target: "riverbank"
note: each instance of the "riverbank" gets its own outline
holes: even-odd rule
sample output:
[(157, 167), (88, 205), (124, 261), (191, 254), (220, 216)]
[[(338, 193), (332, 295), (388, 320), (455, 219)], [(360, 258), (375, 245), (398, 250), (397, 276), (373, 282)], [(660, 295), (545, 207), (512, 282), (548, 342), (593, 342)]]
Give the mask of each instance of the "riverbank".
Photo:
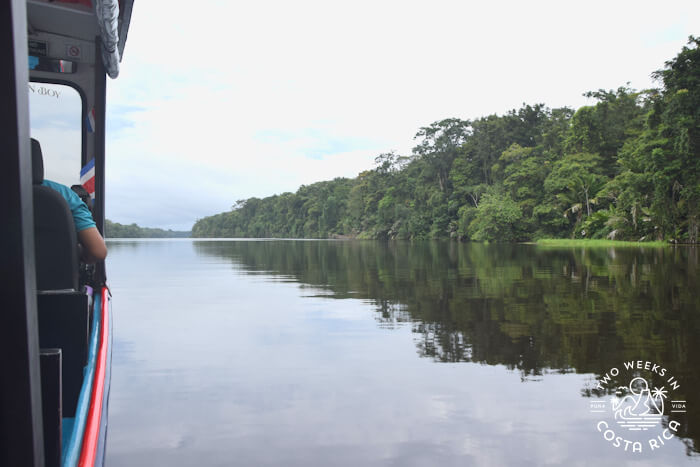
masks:
[(654, 247), (654, 248), (670, 246), (669, 242), (659, 241), (642, 242), (632, 241), (625, 241), (601, 239), (541, 239), (533, 243), (539, 246), (550, 247), (584, 247), (588, 248), (599, 247)]

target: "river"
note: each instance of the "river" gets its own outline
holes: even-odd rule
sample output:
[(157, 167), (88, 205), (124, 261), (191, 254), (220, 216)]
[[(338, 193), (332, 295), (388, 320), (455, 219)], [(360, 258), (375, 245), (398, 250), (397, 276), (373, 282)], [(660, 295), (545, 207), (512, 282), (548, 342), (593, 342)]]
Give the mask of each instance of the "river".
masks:
[[(548, 248), (531, 245), (494, 245), (424, 242), (249, 240), (109, 240), (108, 279), (113, 295), (114, 333), (107, 466), (361, 466), (700, 465), (700, 309), (698, 249), (689, 248)], [(659, 420), (639, 429), (623, 424), (613, 411), (626, 399), (643, 396), (666, 404)]]

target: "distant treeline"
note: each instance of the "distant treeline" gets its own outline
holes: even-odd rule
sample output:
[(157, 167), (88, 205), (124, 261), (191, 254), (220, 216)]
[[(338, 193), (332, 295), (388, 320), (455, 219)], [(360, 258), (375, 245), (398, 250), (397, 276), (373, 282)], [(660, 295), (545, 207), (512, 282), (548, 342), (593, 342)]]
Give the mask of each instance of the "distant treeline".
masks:
[(454, 238), (479, 241), (519, 241), (547, 237), (572, 238), (603, 238), (697, 242), (700, 219), (700, 38), (691, 37), (678, 55), (653, 74), (662, 88), (639, 91), (627, 87), (586, 93), (597, 103), (574, 110), (567, 108), (550, 109), (542, 104), (525, 105), (504, 115), (492, 115), (474, 120), (446, 119), (420, 129), (415, 138), (418, 142), (410, 156), (388, 153), (376, 157), (377, 166), (353, 179), (340, 178), (301, 187), (297, 192), (238, 201), (230, 211), (198, 220), (191, 231), (193, 237), (270, 237), (321, 238), (341, 236), (382, 239)]
[(105, 222), (105, 237), (110, 238), (186, 238), (191, 236), (191, 232), (187, 231), (181, 231), (165, 230), (158, 228), (141, 227), (134, 223), (127, 225), (113, 222), (107, 219)]

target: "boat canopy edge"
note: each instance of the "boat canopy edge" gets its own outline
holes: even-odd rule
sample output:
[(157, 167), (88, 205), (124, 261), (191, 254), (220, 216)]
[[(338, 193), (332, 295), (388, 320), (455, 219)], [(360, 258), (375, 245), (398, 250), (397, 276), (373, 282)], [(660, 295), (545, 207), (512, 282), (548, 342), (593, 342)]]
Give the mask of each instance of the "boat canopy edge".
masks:
[[(111, 78), (116, 78), (119, 73), (120, 54), (119, 49), (119, 4), (118, 0), (95, 0), (95, 11), (100, 29), (101, 41), (101, 54), (106, 73)], [(124, 33), (124, 40), (126, 37), (126, 33)]]

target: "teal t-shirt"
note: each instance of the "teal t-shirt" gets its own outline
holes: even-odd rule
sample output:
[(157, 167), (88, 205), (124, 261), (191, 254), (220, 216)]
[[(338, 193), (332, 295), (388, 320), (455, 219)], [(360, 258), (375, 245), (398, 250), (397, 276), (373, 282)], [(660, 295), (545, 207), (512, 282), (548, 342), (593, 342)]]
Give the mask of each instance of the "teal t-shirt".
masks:
[(73, 190), (64, 185), (46, 179), (42, 182), (42, 186), (46, 186), (60, 193), (67, 202), (72, 213), (75, 226), (77, 232), (96, 226), (92, 216), (87, 206)]

